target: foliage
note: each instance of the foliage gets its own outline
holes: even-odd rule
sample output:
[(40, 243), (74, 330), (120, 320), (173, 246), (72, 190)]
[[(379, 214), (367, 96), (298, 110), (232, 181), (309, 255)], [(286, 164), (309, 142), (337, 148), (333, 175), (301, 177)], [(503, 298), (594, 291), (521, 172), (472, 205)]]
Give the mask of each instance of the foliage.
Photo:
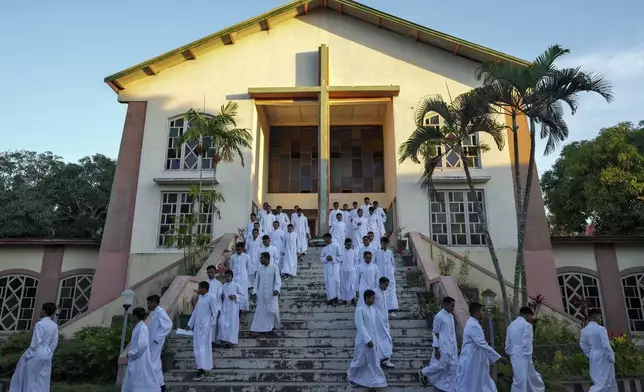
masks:
[(440, 300), (434, 296), (431, 292), (421, 292), (418, 293), (420, 309), (422, 315), (426, 317), (430, 316), (433, 317), (437, 312), (441, 310)]
[(406, 239), (408, 237), (408, 233), (403, 232), (405, 228), (404, 227), (400, 227), (395, 230), (395, 232), (396, 236), (399, 241)]
[(467, 285), (470, 271), (471, 269), (471, 264), (469, 260), (469, 251), (466, 251), (462, 258), (459, 270), (458, 284), (461, 285)]
[(528, 303), (528, 307), (532, 310), (533, 314), (534, 320), (537, 320), (542, 306), (544, 303), (545, 297), (544, 295), (539, 293), (535, 298), (531, 299)]
[[(440, 194), (434, 191), (433, 176), (436, 168), (449, 153), (459, 155), (466, 176), (469, 190), (468, 198), (474, 202), (474, 207), (478, 217), (499, 283), (505, 312), (509, 318), (508, 297), (501, 268), (488, 227), (482, 204), (477, 196), (468, 161), (473, 156), (479, 156), (492, 148), (483, 141), (485, 135), (490, 138), (498, 150), (502, 150), (505, 144), (504, 128), (494, 120), (494, 110), (489, 103), (489, 93), (483, 89), (476, 89), (459, 96), (448, 104), (439, 96), (428, 96), (421, 99), (414, 113), (416, 129), (409, 138), (399, 147), (400, 163), (409, 160), (422, 166), (421, 176), (419, 183), (422, 190), (442, 202)], [(436, 113), (443, 122), (438, 126), (425, 124), (425, 117), (431, 113)], [(473, 136), (478, 136), (477, 145), (470, 146)]]
[(111, 158), (98, 154), (80, 159), (77, 163), (67, 163), (51, 152), (39, 153), (31, 151), (0, 152), (0, 230), (0, 238), (73, 238), (100, 239), (104, 227), (116, 163)]
[(541, 181), (545, 204), (550, 213), (550, 223), (553, 231), (565, 235), (582, 233), (588, 223), (592, 224), (599, 235), (644, 235), (644, 121), (637, 126), (631, 123), (625, 122), (601, 130), (598, 136), (590, 140), (570, 143), (563, 148), (560, 156), (551, 168), (543, 174)]
[[(517, 254), (514, 280), (513, 309), (519, 309), (519, 291), (521, 291), (522, 302), (527, 304), (528, 294), (524, 258), (524, 245), (527, 217), (535, 165), (535, 152), (537, 124), (541, 124), (540, 137), (547, 140), (545, 154), (550, 153), (568, 137), (568, 128), (563, 118), (564, 113), (563, 104), (568, 105), (573, 115), (577, 110), (579, 92), (593, 92), (599, 94), (609, 102), (613, 99), (611, 84), (601, 77), (593, 74), (581, 71), (580, 67), (560, 69), (553, 63), (570, 51), (554, 44), (527, 66), (514, 63), (492, 61), (484, 63), (477, 71), (477, 78), (483, 80), (485, 91), (490, 101), (498, 107), (502, 114), (511, 118), (511, 130), (515, 148), (513, 164), (516, 196), (517, 232)], [(520, 169), (518, 132), (528, 132), (530, 140), (529, 158), (525, 186), (524, 190)], [(517, 119), (520, 115), (530, 118), (529, 129), (519, 130)]]
[(425, 285), (422, 275), (422, 272), (415, 270), (411, 268), (408, 268), (406, 272), (406, 281), (409, 286), (414, 287), (424, 287)]
[[(52, 381), (59, 381), (67, 383), (107, 383), (116, 381), (117, 363), (120, 352), (121, 327), (94, 327), (84, 328), (74, 334), (72, 339), (67, 340), (60, 338), (58, 346), (54, 354), (52, 368)], [(30, 344), (31, 336), (30, 330), (12, 335), (0, 343), (0, 377), (8, 377), (12, 374), (19, 359)], [(126, 335), (126, 342), (131, 337), (129, 328)], [(67, 389), (57, 389), (65, 391)]]
[(455, 267), (455, 262), (449, 257), (445, 256), (445, 252), (440, 252), (438, 256), (438, 266), (439, 272), (441, 276), (451, 276), (452, 273)]

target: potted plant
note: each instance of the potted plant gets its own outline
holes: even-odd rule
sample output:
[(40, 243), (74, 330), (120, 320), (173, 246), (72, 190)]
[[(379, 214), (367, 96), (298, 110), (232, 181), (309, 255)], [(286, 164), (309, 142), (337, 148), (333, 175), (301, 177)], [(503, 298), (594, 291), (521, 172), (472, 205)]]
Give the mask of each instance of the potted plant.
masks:
[(162, 367), (162, 372), (167, 372), (173, 369), (175, 360), (176, 354), (173, 350), (168, 347), (168, 341), (166, 340), (162, 349), (161, 357)]
[(406, 249), (407, 247), (407, 243), (408, 233), (403, 233), (403, 231), (404, 227), (399, 227), (401, 228), (396, 229), (397, 243), (397, 247), (401, 249)]
[(543, 304), (545, 299), (544, 295), (539, 293), (535, 298), (528, 303), (528, 307), (533, 311), (533, 322), (532, 320), (533, 329), (536, 331), (537, 324), (539, 320), (538, 318), (540, 310)]
[(178, 317), (179, 318), (178, 323), (178, 328), (183, 328), (187, 325), (192, 313), (198, 297), (196, 293), (191, 296), (187, 296), (183, 298), (183, 306), (181, 311)]

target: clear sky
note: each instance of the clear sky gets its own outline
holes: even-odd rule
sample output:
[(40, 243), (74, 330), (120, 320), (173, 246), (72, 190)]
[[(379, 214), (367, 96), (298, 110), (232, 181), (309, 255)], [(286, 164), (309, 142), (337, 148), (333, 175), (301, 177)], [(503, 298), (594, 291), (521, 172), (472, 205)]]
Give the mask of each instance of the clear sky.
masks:
[[(286, 0), (182, 0), (135, 1), (131, 0), (64, 0), (53, 1), (0, 0), (0, 151), (20, 149), (52, 151), (70, 161), (98, 152), (117, 157), (126, 107), (117, 103), (117, 96), (102, 80), (106, 76), (283, 4)], [(644, 118), (644, 2), (640, 0), (614, 0), (610, 2), (595, 0), (498, 0), (486, 3), (474, 0), (437, 1), (433, 0), (361, 0), (367, 5), (440, 31), (523, 58), (531, 60), (551, 44), (558, 43), (572, 50), (564, 65), (579, 65), (608, 77), (615, 86), (616, 101), (609, 105), (596, 98), (584, 98), (579, 112), (568, 120), (572, 140), (594, 137), (600, 128), (622, 121), (638, 121)], [(537, 160), (541, 172), (550, 166), (557, 154)]]

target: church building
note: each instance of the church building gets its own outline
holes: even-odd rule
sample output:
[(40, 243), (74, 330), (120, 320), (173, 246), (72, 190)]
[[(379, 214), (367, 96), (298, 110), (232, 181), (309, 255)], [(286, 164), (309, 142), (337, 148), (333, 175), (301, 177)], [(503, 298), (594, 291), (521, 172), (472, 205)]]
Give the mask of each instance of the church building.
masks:
[[(420, 98), (437, 94), (448, 100), (481, 85), (474, 73), (482, 62), (495, 61), (526, 65), (527, 61), (392, 16), (351, 0), (297, 0), (107, 77), (104, 81), (127, 108), (114, 183), (102, 242), (95, 258), (78, 268), (94, 270), (87, 310), (95, 311), (118, 298), (122, 291), (158, 273), (182, 257), (181, 252), (165, 244), (172, 222), (191, 212), (194, 205), (187, 191), (201, 180), (211, 182), (225, 197), (219, 220), (205, 210), (200, 229), (215, 238), (245, 227), (249, 214), (266, 203), (282, 206), (289, 215), (296, 204), (305, 211), (313, 236), (326, 232), (328, 212), (334, 202), (351, 205), (368, 197), (387, 210), (390, 226), (426, 236), (430, 253), (435, 245), (464, 256), (487, 271), (494, 271), (484, 237), (468, 191), (460, 155), (447, 155), (435, 174), (435, 184), (444, 201), (428, 197), (418, 186), (422, 166), (409, 162), (399, 163), (398, 147), (416, 130), (413, 115)], [(623, 312), (633, 309), (631, 320), (612, 316), (625, 328), (644, 328), (644, 309), (630, 304), (620, 291), (607, 289), (624, 285), (628, 276), (644, 282), (644, 270), (633, 255), (642, 249), (636, 245), (601, 241), (550, 238), (537, 176), (533, 182), (525, 250), (530, 295), (544, 294), (550, 307), (570, 313), (568, 299), (569, 274), (580, 281), (571, 292), (595, 293)], [(505, 277), (512, 280), (517, 247), (512, 138), (507, 138), (505, 148), (467, 157)], [(176, 149), (177, 140), (189, 126), (183, 115), (192, 109), (214, 116), (229, 101), (238, 103), (237, 126), (248, 129), (253, 137), (252, 149), (244, 151), (244, 164), (218, 162), (207, 156), (199, 159), (192, 143)], [(529, 139), (520, 139), (520, 164), (525, 175), (528, 159)], [(520, 127), (527, 128), (526, 118), (520, 118)], [(434, 123), (441, 119), (428, 116), (427, 121)]]

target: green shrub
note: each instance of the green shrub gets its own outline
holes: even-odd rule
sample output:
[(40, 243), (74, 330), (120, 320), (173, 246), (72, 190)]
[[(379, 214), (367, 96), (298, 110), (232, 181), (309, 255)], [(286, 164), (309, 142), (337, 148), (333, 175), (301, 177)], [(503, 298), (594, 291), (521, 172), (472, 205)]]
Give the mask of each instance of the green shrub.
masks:
[(22, 331), (11, 335), (5, 339), (0, 341), (0, 378), (10, 378), (14, 371), (16, 365), (22, 355), (31, 342), (31, 331)]

